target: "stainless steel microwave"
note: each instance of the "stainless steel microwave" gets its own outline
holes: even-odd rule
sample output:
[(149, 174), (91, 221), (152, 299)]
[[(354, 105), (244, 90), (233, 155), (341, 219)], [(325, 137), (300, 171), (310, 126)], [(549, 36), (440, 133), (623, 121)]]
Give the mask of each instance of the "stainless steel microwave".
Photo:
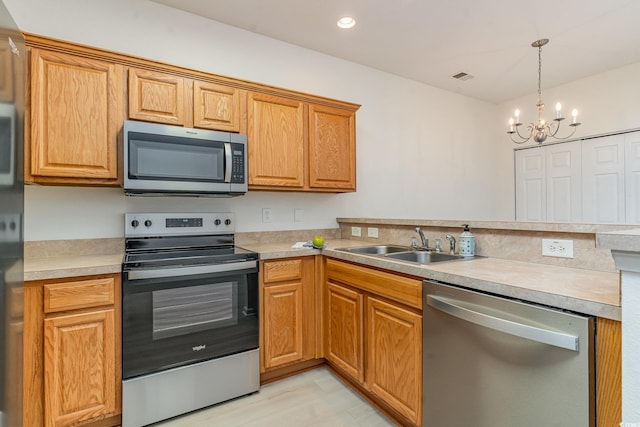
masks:
[(124, 190), (127, 195), (171, 195), (228, 197), (242, 195), (247, 192), (247, 140), (246, 135), (129, 120), (125, 120), (123, 127), (124, 151)]

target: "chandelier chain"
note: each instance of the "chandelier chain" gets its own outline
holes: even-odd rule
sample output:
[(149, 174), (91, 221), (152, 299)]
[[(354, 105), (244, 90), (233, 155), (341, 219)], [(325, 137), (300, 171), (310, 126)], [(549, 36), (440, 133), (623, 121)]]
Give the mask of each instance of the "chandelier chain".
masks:
[(542, 60), (541, 56), (542, 50), (542, 46), (539, 46), (538, 49), (539, 50), (538, 55), (538, 98), (539, 104), (542, 104), (541, 91), (541, 76)]

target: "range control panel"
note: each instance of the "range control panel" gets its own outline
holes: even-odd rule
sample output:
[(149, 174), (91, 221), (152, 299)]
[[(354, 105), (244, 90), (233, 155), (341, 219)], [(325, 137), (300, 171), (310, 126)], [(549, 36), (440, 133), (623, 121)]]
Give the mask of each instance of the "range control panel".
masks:
[(133, 213), (125, 214), (125, 237), (163, 236), (180, 235), (198, 235), (227, 234), (234, 233), (235, 229), (235, 217), (233, 213), (208, 213)]

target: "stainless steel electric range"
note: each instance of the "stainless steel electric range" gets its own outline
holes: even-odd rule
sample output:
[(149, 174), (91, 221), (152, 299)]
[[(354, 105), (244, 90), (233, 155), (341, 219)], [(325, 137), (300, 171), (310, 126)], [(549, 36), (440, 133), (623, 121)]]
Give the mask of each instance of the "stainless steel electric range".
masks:
[(123, 263), (122, 322), (123, 357), (123, 427), (142, 426), (257, 391), (259, 384), (258, 254), (235, 246), (235, 219), (232, 213), (139, 213), (125, 215), (125, 259)]

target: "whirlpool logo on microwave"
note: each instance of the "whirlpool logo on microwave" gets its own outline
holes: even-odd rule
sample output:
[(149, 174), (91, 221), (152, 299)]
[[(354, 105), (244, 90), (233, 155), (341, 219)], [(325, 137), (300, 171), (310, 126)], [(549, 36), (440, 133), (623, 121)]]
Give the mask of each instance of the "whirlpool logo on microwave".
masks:
[(199, 351), (200, 351), (206, 348), (206, 345), (204, 344), (202, 345), (200, 345), (192, 347), (192, 350), (196, 352)]

